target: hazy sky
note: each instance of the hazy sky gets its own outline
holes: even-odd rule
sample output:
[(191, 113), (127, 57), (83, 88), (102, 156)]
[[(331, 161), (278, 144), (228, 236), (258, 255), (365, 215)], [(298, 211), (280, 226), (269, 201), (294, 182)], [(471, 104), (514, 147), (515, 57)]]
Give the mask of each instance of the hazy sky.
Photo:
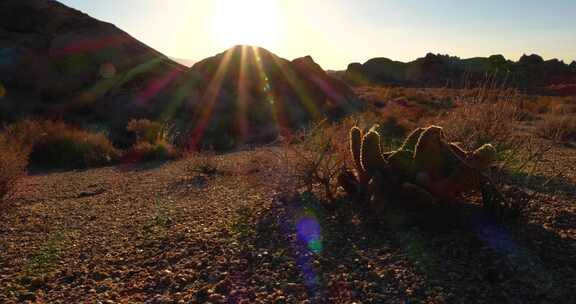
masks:
[(169, 56), (197, 60), (216, 54), (235, 44), (257, 44), (289, 60), (309, 54), (326, 69), (345, 69), (348, 63), (365, 61), (374, 57), (384, 57), (404, 61), (412, 60), (429, 52), (448, 54), (463, 57), (485, 56), (499, 53), (515, 60), (524, 53), (538, 53), (547, 59), (555, 57), (569, 62), (576, 59), (576, 0), (486, 0), (482, 1), (466, 0), (123, 0), (62, 0), (66, 4), (83, 11), (99, 19), (113, 23), (138, 39)]

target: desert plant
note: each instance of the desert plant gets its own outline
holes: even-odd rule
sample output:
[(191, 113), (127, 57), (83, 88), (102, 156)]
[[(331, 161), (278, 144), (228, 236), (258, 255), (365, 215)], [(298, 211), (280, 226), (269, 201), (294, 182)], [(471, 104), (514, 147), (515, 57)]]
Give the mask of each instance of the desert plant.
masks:
[(140, 142), (135, 143), (127, 153), (132, 160), (143, 161), (157, 161), (174, 159), (179, 155), (175, 149), (171, 144), (167, 142), (162, 140), (154, 143), (150, 143), (146, 141)]
[(212, 176), (218, 174), (221, 170), (217, 161), (216, 156), (213, 152), (207, 151), (205, 152), (197, 152), (189, 153), (184, 157), (188, 160), (185, 165), (185, 169), (188, 175), (194, 175), (199, 174), (207, 176)]
[(138, 120), (131, 120), (128, 124), (126, 130), (135, 134), (136, 134), (136, 141), (127, 153), (132, 160), (147, 161), (169, 160), (177, 158), (179, 154), (174, 146), (168, 141), (166, 129), (162, 124), (145, 119), (140, 119)]
[(147, 142), (153, 144), (164, 139), (164, 126), (160, 123), (151, 121), (147, 119), (133, 119), (129, 121), (126, 129), (127, 131), (136, 134), (136, 142)]
[(108, 164), (113, 162), (119, 158), (121, 153), (115, 148), (110, 140), (103, 133), (93, 133), (80, 129), (59, 121), (38, 121), (26, 120), (12, 125), (7, 128), (7, 132), (12, 140), (30, 151), (30, 163), (35, 166), (51, 168), (73, 168), (97, 166)]
[[(406, 139), (401, 148), (395, 151), (387, 152), (382, 152), (380, 134), (376, 131), (378, 127), (374, 127), (365, 134), (357, 127), (352, 128), (350, 133), (351, 153), (355, 163), (354, 174), (349, 170), (343, 171), (339, 178), (340, 184), (351, 196), (361, 200), (369, 198), (371, 207), (381, 211), (384, 204), (394, 201), (399, 197), (403, 197), (404, 204), (436, 206), (442, 203), (450, 203), (456, 201), (461, 194), (474, 190), (480, 191), (482, 186), (482, 174), (489, 167), (496, 156), (496, 151), (493, 146), (486, 144), (474, 151), (465, 151), (456, 144), (447, 141), (441, 127), (431, 126), (414, 130)], [(358, 141), (362, 137), (359, 149)]]
[(545, 115), (541, 121), (536, 125), (536, 130), (537, 134), (544, 138), (557, 141), (566, 142), (564, 141), (576, 140), (576, 117), (568, 115)]
[(4, 198), (10, 196), (14, 192), (16, 183), (25, 173), (28, 162), (28, 155), (26, 149), (25, 149), (17, 143), (11, 141), (3, 135), (0, 135), (0, 201)]

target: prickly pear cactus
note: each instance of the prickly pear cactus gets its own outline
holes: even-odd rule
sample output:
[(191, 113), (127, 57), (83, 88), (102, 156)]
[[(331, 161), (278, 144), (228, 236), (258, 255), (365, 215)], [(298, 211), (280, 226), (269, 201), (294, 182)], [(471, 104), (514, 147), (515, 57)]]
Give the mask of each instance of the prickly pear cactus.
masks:
[(473, 152), (470, 162), (471, 162), (471, 165), (478, 169), (483, 170), (489, 167), (492, 162), (496, 159), (496, 155), (497, 153), (495, 147), (490, 144), (486, 144)]
[(423, 128), (418, 128), (413, 131), (408, 135), (400, 149), (401, 150), (405, 150), (414, 151), (417, 144), (421, 135), (427, 129)]
[(442, 171), (443, 172), (446, 165), (446, 159), (448, 155), (445, 152), (443, 138), (443, 132), (442, 128), (436, 126), (432, 126), (425, 129), (421, 134), (416, 145), (414, 152), (414, 165), (416, 170), (420, 172), (425, 172), (433, 178), (441, 176)]
[(368, 199), (370, 208), (380, 209), (395, 197), (402, 201), (402, 205), (415, 207), (428, 206), (438, 206), (439, 202), (451, 202), (464, 192), (481, 189), (482, 179), (482, 171), (487, 169), (496, 157), (496, 149), (491, 145), (487, 144), (472, 152), (465, 151), (458, 144), (447, 142), (442, 128), (437, 126), (416, 129), (408, 135), (400, 149), (396, 151), (383, 152), (381, 148), (381, 138), (376, 124), (366, 135), (362, 136), (362, 131), (356, 127), (352, 128), (350, 132), (350, 149), (358, 175), (358, 179), (348, 171), (342, 173), (340, 183), (347, 192), (361, 193), (358, 197)]
[(388, 158), (388, 162), (395, 173), (405, 178), (409, 178), (413, 177), (414, 173), (413, 151), (408, 150), (399, 150), (391, 153)]
[(354, 163), (356, 169), (358, 170), (362, 170), (361, 161), (361, 153), (362, 137), (362, 133), (361, 129), (357, 127), (352, 127), (354, 128), (351, 128), (349, 136), (350, 136), (350, 149), (351, 153)]
[(387, 170), (388, 166), (387, 162), (382, 155), (380, 144), (380, 137), (378, 133), (374, 131), (369, 131), (364, 137), (362, 141), (361, 150), (361, 165), (365, 172), (371, 175), (380, 170)]

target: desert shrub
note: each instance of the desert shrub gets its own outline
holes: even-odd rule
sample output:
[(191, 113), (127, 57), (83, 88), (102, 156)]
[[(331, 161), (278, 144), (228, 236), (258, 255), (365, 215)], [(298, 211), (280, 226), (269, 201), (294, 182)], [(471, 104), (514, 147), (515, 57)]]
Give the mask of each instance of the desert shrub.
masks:
[(81, 168), (109, 164), (120, 158), (120, 151), (116, 149), (108, 138), (103, 133), (93, 133), (74, 127), (63, 122), (55, 121), (38, 121), (26, 120), (8, 127), (8, 131), (12, 140), (19, 143), (24, 147), (30, 151), (30, 162), (33, 166), (37, 166), (47, 168)]
[(349, 129), (356, 124), (368, 128), (375, 123), (382, 122), (382, 117), (370, 112), (362, 112), (338, 122), (330, 123), (325, 121), (311, 125), (289, 138), (284, 138), (281, 149), (271, 151), (272, 156), (265, 160), (268, 165), (272, 163), (275, 172), (280, 176), (274, 179), (280, 183), (274, 187), (283, 192), (295, 190), (305, 191), (311, 193), (321, 193), (326, 200), (331, 201), (337, 200), (338, 188), (337, 180), (342, 168), (351, 165), (353, 161), (348, 153), (349, 145), (347, 140)]
[(505, 148), (517, 140), (515, 137), (515, 124), (522, 119), (522, 112), (517, 103), (506, 100), (496, 102), (462, 103), (454, 109), (432, 120), (433, 124), (442, 125), (453, 141), (460, 142), (468, 148), (478, 147), (486, 143), (493, 143), (499, 148)]
[(131, 120), (128, 124), (126, 130), (135, 134), (137, 139), (133, 146), (130, 149), (128, 153), (131, 159), (142, 161), (156, 161), (174, 159), (178, 156), (178, 154), (175, 148), (168, 140), (165, 128), (162, 124), (145, 119), (141, 119), (137, 120)]
[(172, 145), (165, 141), (161, 140), (154, 143), (149, 143), (148, 141), (138, 142), (133, 145), (128, 152), (130, 159), (140, 161), (157, 161), (168, 160), (177, 158), (178, 154)]
[(546, 115), (542, 117), (542, 119), (536, 126), (536, 130), (537, 134), (544, 138), (557, 141), (565, 141), (576, 140), (576, 117), (572, 116), (564, 115)]
[(160, 140), (164, 139), (164, 128), (162, 124), (145, 119), (134, 119), (129, 121), (126, 129), (127, 131), (135, 134), (138, 142), (147, 142), (153, 144)]
[(0, 201), (4, 198), (12, 194), (15, 188), (16, 183), (25, 173), (28, 162), (28, 155), (26, 150), (18, 144), (9, 140), (5, 135), (0, 135)]

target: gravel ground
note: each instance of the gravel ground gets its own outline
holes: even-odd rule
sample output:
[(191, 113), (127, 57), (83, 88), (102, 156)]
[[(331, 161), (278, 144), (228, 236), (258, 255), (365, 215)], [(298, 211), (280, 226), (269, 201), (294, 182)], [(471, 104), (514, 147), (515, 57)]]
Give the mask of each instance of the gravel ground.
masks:
[[(537, 194), (523, 219), (504, 225), (471, 219), (465, 228), (435, 231), (416, 226), (402, 225), (392, 214), (385, 224), (367, 226), (356, 218), (337, 216), (311, 195), (285, 196), (270, 186), (279, 175), (276, 168), (265, 164), (267, 149), (217, 156), (221, 172), (209, 175), (192, 172), (187, 160), (161, 164), (116, 167), (28, 176), (19, 186), (19, 192), (0, 216), (0, 303), (374, 303), (576, 303), (576, 200), (574, 175), (568, 176), (557, 192)], [(565, 149), (558, 153), (569, 161), (576, 159), (574, 149)]]

